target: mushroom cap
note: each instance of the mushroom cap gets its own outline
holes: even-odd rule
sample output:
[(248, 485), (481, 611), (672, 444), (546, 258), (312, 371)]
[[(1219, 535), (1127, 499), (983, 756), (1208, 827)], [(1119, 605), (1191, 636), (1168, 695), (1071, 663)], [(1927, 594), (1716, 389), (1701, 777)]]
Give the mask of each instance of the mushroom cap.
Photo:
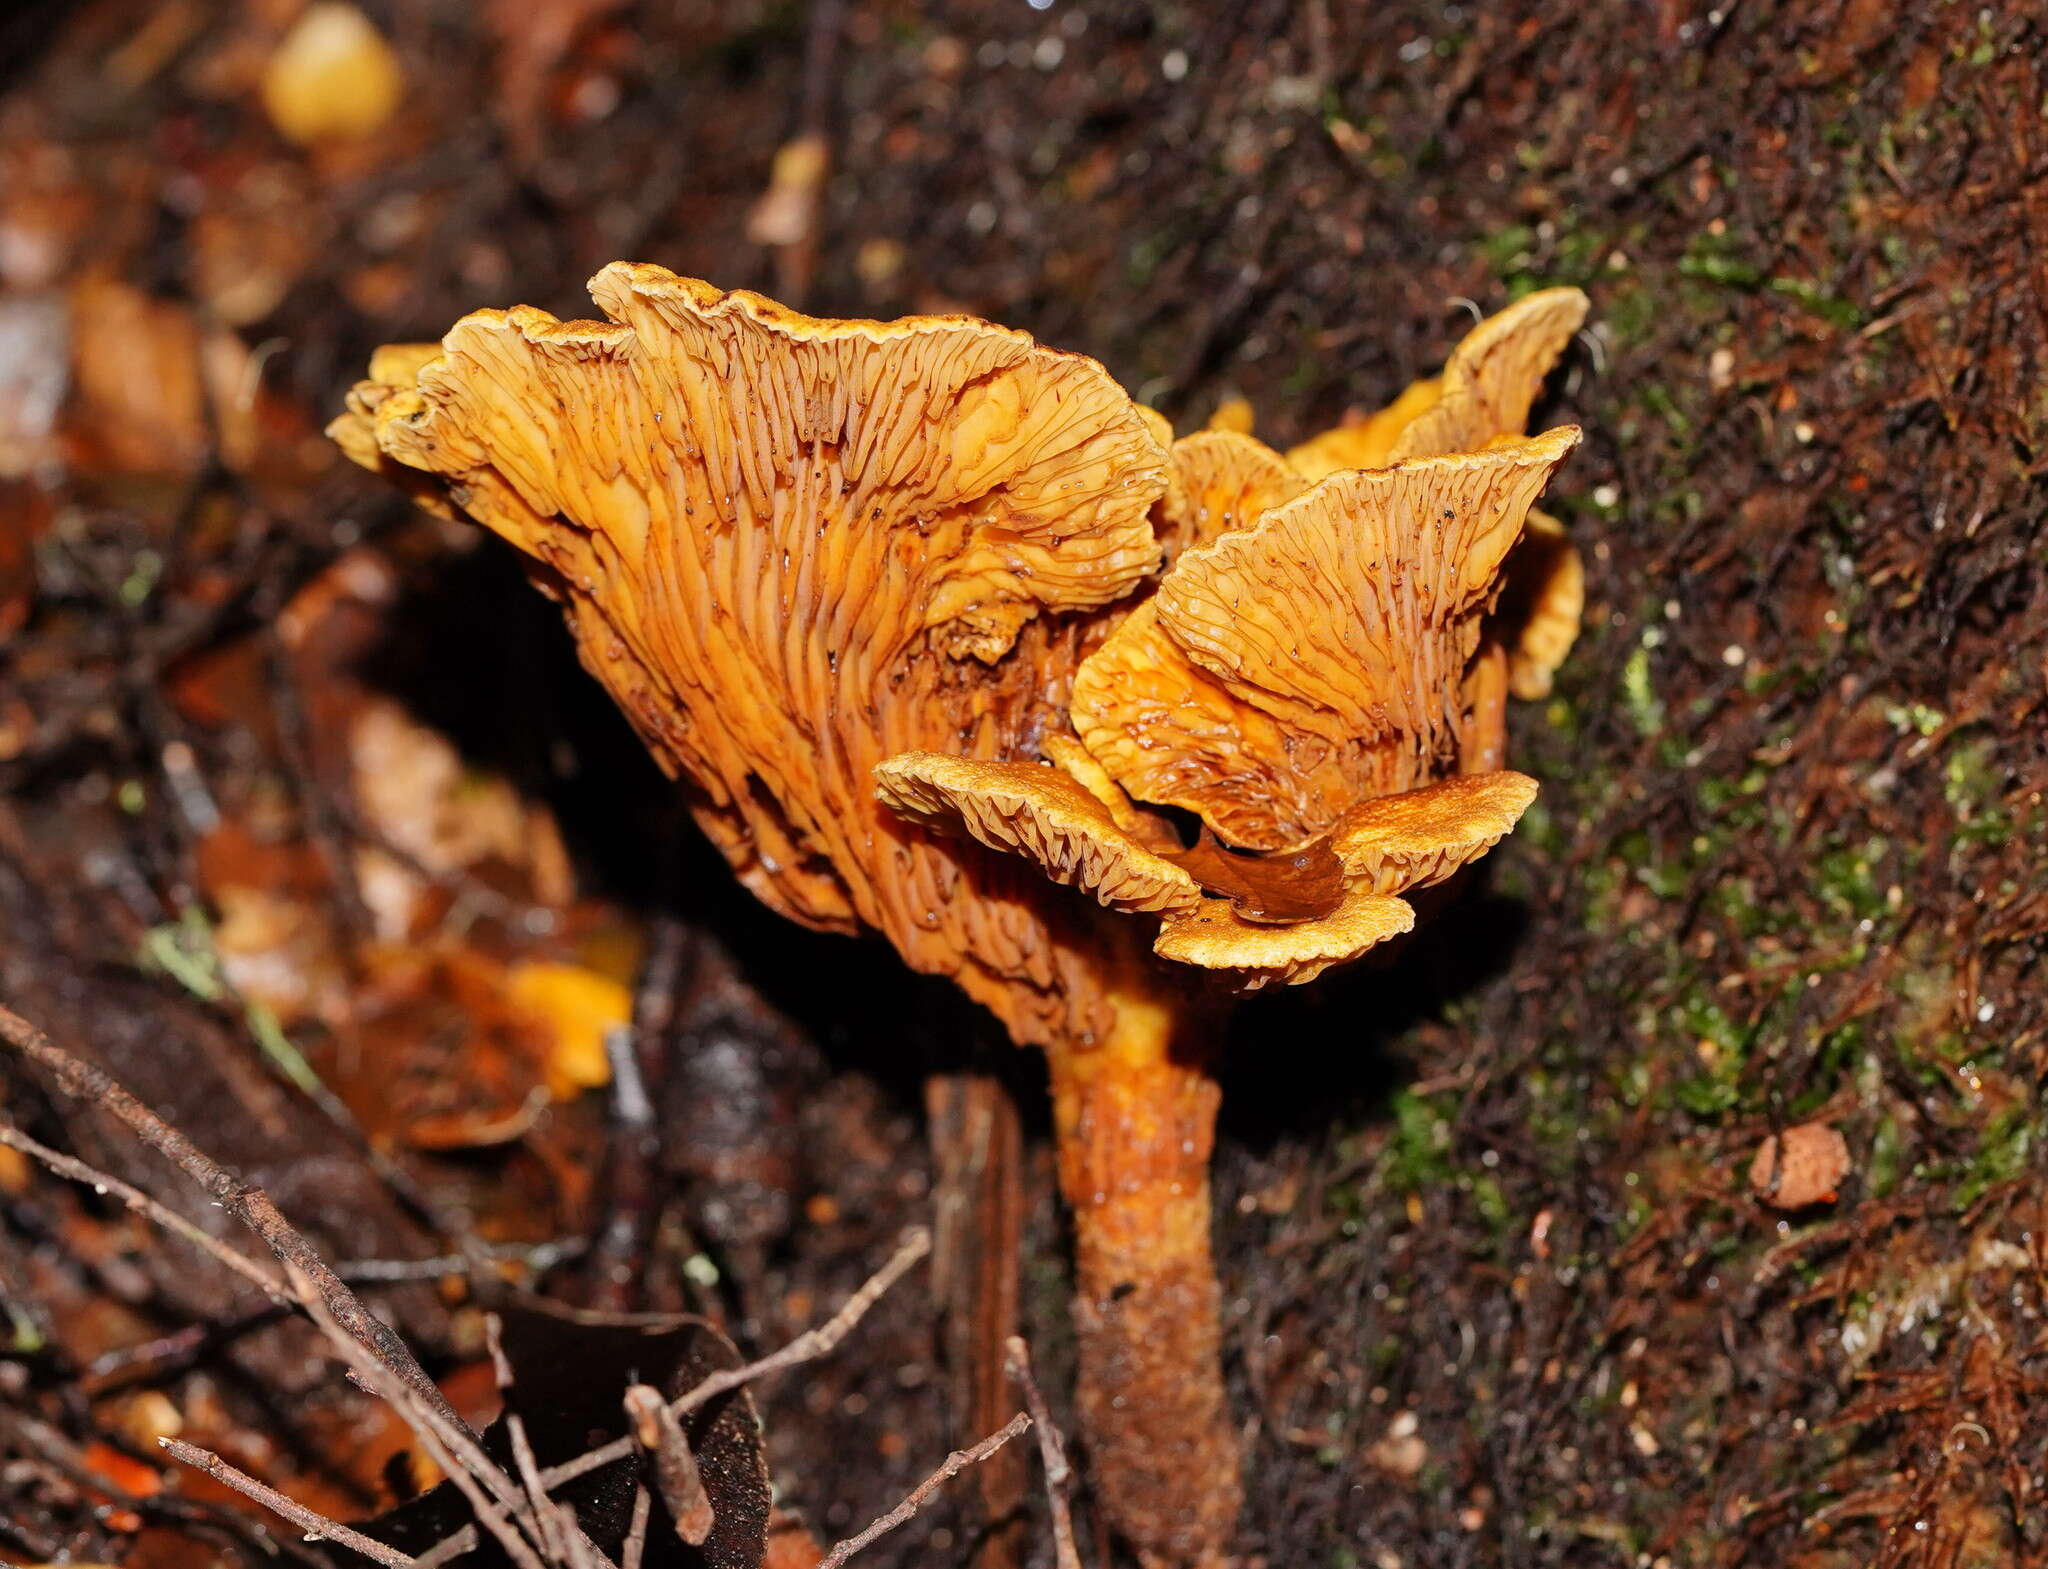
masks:
[(613, 263), (591, 282), (608, 322), (563, 322), (532, 308), (477, 312), (455, 324), (435, 358), (355, 390), (348, 419), (367, 422), (381, 456), (432, 477), (448, 500), (534, 558), (537, 581), (563, 602), (585, 664), (618, 700), (664, 768), (688, 782), (694, 814), (752, 891), (783, 914), (818, 928), (879, 928), (916, 968), (951, 975), (1026, 1042), (1085, 1035), (1105, 1018), (1090, 933), (1048, 926), (1043, 904), (1020, 893), (1025, 868), (901, 823), (876, 800), (872, 768), (886, 757), (935, 747), (983, 760), (1029, 754), (1032, 739), (1052, 727), (1078, 652), (1076, 616), (1129, 595), (1160, 559), (1149, 511), (1166, 486), (1166, 456), (1145, 418), (1093, 359), (1038, 347), (1027, 335), (963, 317), (828, 322), (653, 267)]
[(1254, 524), (1265, 512), (1305, 492), (1310, 484), (1277, 452), (1249, 434), (1226, 428), (1211, 428), (1174, 441), (1170, 450), (1171, 482), (1162, 509), (1164, 524), (1162, 535), (1168, 567), (1184, 550), (1212, 543), (1222, 535)]
[(1123, 790), (1085, 747), (1069, 733), (1055, 730), (1040, 737), (1040, 746), (1049, 761), (1080, 785), (1103, 806), (1116, 826), (1154, 851), (1175, 850), (1180, 842), (1170, 826), (1155, 814), (1139, 810)]
[(1386, 895), (1440, 883), (1466, 864), (1483, 855), (1511, 830), (1538, 794), (1536, 781), (1517, 772), (1462, 775), (1411, 791), (1361, 802), (1344, 813), (1329, 836), (1329, 844), (1344, 864), (1347, 875)]
[(1316, 920), (1287, 925), (1260, 924), (1241, 919), (1226, 899), (1203, 900), (1196, 911), (1168, 916), (1153, 947), (1158, 955), (1184, 964), (1230, 972), (1239, 990), (1254, 991), (1271, 984), (1294, 985), (1311, 981), (1333, 965), (1353, 959), (1382, 942), (1413, 929), (1415, 910), (1401, 898), (1380, 894), (1361, 884), (1352, 886), (1334, 911)]
[(1523, 539), (1510, 555), (1504, 571), (1504, 591), (1495, 619), (1506, 629), (1517, 629), (1509, 648), (1511, 692), (1522, 700), (1538, 700), (1551, 694), (1554, 677), (1577, 640), (1585, 603), (1585, 571), (1582, 556), (1567, 536), (1563, 523), (1539, 509), (1532, 510)]
[(1442, 390), (1440, 377), (1412, 382), (1393, 403), (1360, 420), (1340, 425), (1288, 450), (1287, 463), (1312, 482), (1342, 470), (1380, 467), (1391, 461), (1394, 447), (1401, 434), (1416, 417), (1436, 403)]
[(1249, 400), (1240, 394), (1231, 394), (1221, 399), (1211, 414), (1204, 428), (1213, 432), (1232, 432), (1250, 436), (1255, 428), (1255, 410)]
[(1354, 802), (1418, 787), (1451, 769), (1468, 723), (1467, 673), (1500, 566), (1549, 476), (1579, 439), (1568, 427), (1472, 452), (1332, 475), (1252, 525), (1185, 553), (1158, 588), (1076, 672), (1071, 709), (1077, 735), (1117, 782), (1138, 800), (1192, 809), (1229, 844), (1259, 850), (1285, 849), (1329, 828)]
[(875, 768), (878, 797), (908, 819), (943, 829), (960, 826), (983, 845), (1029, 856), (1056, 882), (1083, 889), (1107, 907), (1135, 914), (1191, 910), (1201, 903), (1201, 890), (1189, 872), (1157, 855), (1116, 825), (1109, 810), (1084, 786), (1054, 767), (1030, 763), (977, 761), (915, 751), (884, 761)]
[(1536, 291), (1483, 321), (1462, 339), (1445, 364), (1435, 398), (1415, 411), (1395, 438), (1388, 455), (1390, 461), (1476, 450), (1504, 436), (1521, 435), (1547, 376), (1586, 317), (1590, 302), (1582, 291), (1570, 287)]
[[(1440, 377), (1412, 383), (1394, 403), (1359, 422), (1338, 426), (1288, 451), (1287, 462), (1315, 480), (1342, 469), (1375, 467), (1407, 458), (1476, 450), (1522, 432), (1544, 381), (1588, 313), (1588, 298), (1575, 287), (1534, 292), (1479, 324), (1455, 347)], [(1523, 540), (1503, 567), (1504, 595), (1491, 633), (1508, 652), (1507, 686), (1518, 698), (1542, 698), (1577, 635), (1584, 600), (1584, 566), (1555, 520), (1536, 512)], [(1468, 767), (1497, 767), (1500, 735), (1489, 725), (1466, 761)]]

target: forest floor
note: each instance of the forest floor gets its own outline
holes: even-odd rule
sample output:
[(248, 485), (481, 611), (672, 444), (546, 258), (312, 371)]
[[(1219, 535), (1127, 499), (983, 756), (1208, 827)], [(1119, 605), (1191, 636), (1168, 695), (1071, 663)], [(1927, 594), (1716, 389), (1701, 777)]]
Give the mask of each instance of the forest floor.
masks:
[[(493, 1404), (475, 1296), (448, 1255), (583, 1307), (704, 1313), (753, 1355), (831, 1312), (931, 1207), (923, 1076), (972, 1061), (1008, 1080), (1026, 1107), (1024, 1321), (1057, 1410), (1071, 1379), (1065, 1267), (1036, 1062), (872, 947), (797, 933), (739, 895), (505, 551), (399, 504), (319, 435), (377, 343), (436, 336), (467, 308), (522, 302), (584, 315), (583, 279), (622, 256), (849, 316), (963, 308), (1092, 355), (1186, 430), (1238, 395), (1282, 446), (1431, 374), (1476, 309), (1572, 282), (1594, 310), (1540, 417), (1588, 432), (1549, 501), (1587, 558), (1588, 623), (1551, 699), (1514, 711), (1511, 756), (1545, 791), (1480, 888), (1401, 959), (1243, 1011), (1218, 1141), (1218, 1257), (1249, 1484), (1241, 1553), (1274, 1566), (2048, 1564), (2048, 1214), (2043, 1213), (2048, 685), (2048, 398), (2048, 40), (2031, 7), (1831, 0), (938, 4), (552, 0), (367, 4), (405, 71), (396, 115), (365, 142), (299, 149), (272, 128), (257, 86), (294, 5), (99, 0), (13, 11), (0, 41), (0, 1001), (127, 1085), (278, 1205), (397, 1322), (464, 1412)], [(168, 1565), (266, 1554), (259, 1518), (154, 1447), (176, 1432), (344, 1520), (390, 1505), (409, 1438), (247, 1289), (99, 1195), (0, 1155), (0, 1554)], [(831, 1357), (757, 1388), (778, 1499), (832, 1540), (892, 1504), (956, 1442), (927, 1277), (914, 1271)], [(169, 1169), (5, 1059), (9, 1117), (231, 1232)], [(1836, 1201), (1786, 1215), (1748, 1190), (1760, 1141), (1803, 1120), (1838, 1128), (1853, 1159)], [(977, 1547), (978, 1492), (965, 1478), (863, 1563), (965, 1565)], [(594, 1020), (657, 1018), (651, 1143), (608, 1075)], [(776, 148), (805, 132), (830, 148), (813, 207), (793, 184), (763, 213)]]

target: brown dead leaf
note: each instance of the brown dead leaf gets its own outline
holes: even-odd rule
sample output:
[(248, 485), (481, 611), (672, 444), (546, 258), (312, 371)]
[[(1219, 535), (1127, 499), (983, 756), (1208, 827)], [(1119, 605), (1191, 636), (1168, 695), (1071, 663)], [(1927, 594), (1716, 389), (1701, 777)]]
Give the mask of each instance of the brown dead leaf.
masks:
[(486, 24), (497, 41), (497, 115), (513, 148), (523, 161), (532, 162), (539, 154), (550, 78), (586, 30), (620, 7), (624, 0), (489, 0), (485, 10)]
[(200, 363), (201, 333), (189, 310), (172, 302), (156, 299), (123, 282), (101, 277), (80, 282), (71, 292), (73, 403), (67, 422), (78, 445), (75, 460), (129, 474), (181, 476), (197, 470), (207, 447), (206, 401)]

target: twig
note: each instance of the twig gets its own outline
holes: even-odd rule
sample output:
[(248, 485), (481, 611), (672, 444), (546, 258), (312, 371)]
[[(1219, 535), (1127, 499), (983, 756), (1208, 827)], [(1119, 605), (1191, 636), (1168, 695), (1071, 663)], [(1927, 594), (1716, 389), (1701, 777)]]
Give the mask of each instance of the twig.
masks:
[(647, 1539), (651, 1502), (651, 1496), (643, 1482), (637, 1483), (630, 1526), (622, 1548), (621, 1569), (640, 1569)]
[(129, 1184), (82, 1161), (44, 1146), (4, 1120), (0, 1120), (0, 1143), (36, 1159), (58, 1175), (119, 1198), (130, 1209), (185, 1240), (263, 1291), (273, 1302), (288, 1308), (295, 1305), (282, 1281), (268, 1269), (203, 1230), (197, 1224)]
[(484, 1316), (485, 1335), (497, 1388), (505, 1408), (505, 1421), (519, 1480), (524, 1487), (540, 1535), (539, 1546), (544, 1557), (551, 1562), (560, 1562), (569, 1554), (561, 1521), (539, 1480), (538, 1467), (522, 1414), (513, 1403), (514, 1374), (502, 1344), (502, 1321), (495, 1312)]
[[(358, 1382), (391, 1405), (417, 1437), (425, 1453), (467, 1499), (479, 1524), (496, 1538), (518, 1569), (546, 1569), (530, 1543), (540, 1539), (540, 1530), (517, 1485), (482, 1449), (472, 1432), (456, 1418), (445, 1418), (368, 1349), (341, 1330), (317, 1299), (306, 1304), (307, 1312), (341, 1352)], [(485, 1497), (486, 1484), (497, 1498)]]
[(60, 1049), (42, 1030), (0, 1005), (0, 1038), (49, 1073), (68, 1096), (111, 1113), (144, 1143), (174, 1163), (204, 1189), (222, 1208), (256, 1232), (284, 1267), (287, 1285), (309, 1313), (319, 1303), (342, 1333), (391, 1370), (438, 1415), (466, 1433), (460, 1419), (396, 1333), (370, 1312), (262, 1191), (222, 1167), (103, 1072)]
[(656, 1389), (644, 1384), (633, 1384), (625, 1392), (624, 1403), (637, 1442), (653, 1459), (657, 1486), (672, 1517), (679, 1537), (690, 1546), (702, 1546), (716, 1518), (697, 1463), (680, 1423)]
[(1067, 1490), (1072, 1476), (1061, 1436), (1033, 1374), (1027, 1342), (1020, 1336), (1010, 1336), (1006, 1342), (1006, 1368), (1010, 1377), (1020, 1388), (1035, 1426), (1045, 1474), (1045, 1482), (1052, 1522), (1057, 1569), (1081, 1569), (1081, 1561), (1075, 1539)]
[[(911, 1230), (893, 1256), (824, 1324), (805, 1332), (776, 1352), (741, 1367), (714, 1372), (670, 1403), (669, 1409), (680, 1420), (718, 1396), (755, 1379), (825, 1355), (839, 1344), (874, 1304), (908, 1270), (931, 1251), (930, 1233), (922, 1227)], [(550, 1489), (631, 1455), (635, 1447), (634, 1435), (628, 1434), (542, 1472), (543, 1485)]]
[[(672, 1065), (677, 1004), (692, 948), (689, 928), (671, 913), (656, 917), (636, 988), (630, 1026), (606, 1031), (605, 1044), (612, 1068), (613, 1093), (603, 1168), (604, 1219), (587, 1273), (595, 1305), (622, 1311), (630, 1305), (630, 1286), (646, 1277), (649, 1247), (658, 1225), (661, 1200), (660, 1171), (663, 1142), (657, 1105)], [(659, 853), (659, 883), (665, 888), (671, 884), (673, 853), (665, 841)]]
[(894, 1508), (874, 1521), (860, 1533), (835, 1545), (819, 1563), (816, 1569), (839, 1569), (854, 1554), (884, 1534), (910, 1520), (935, 1491), (967, 1466), (985, 1460), (1033, 1425), (1027, 1412), (1019, 1412), (1004, 1427), (971, 1448), (952, 1452), (941, 1466), (915, 1488)]
[(516, 1378), (502, 1343), (502, 1320), (494, 1313), (485, 1316), (486, 1337), (497, 1385), (505, 1407), (504, 1418), (520, 1480), (540, 1532), (540, 1548), (550, 1562), (588, 1563), (613, 1569), (608, 1558), (576, 1525), (573, 1507), (551, 1500), (542, 1482), (523, 1414), (516, 1406)]
[(416, 1559), (301, 1505), (236, 1468), (216, 1454), (173, 1438), (160, 1436), (157, 1443), (175, 1459), (246, 1496), (315, 1537), (330, 1540), (391, 1569), (415, 1569)]
[(337, 1275), (352, 1284), (436, 1280), (473, 1271), (479, 1259), (488, 1264), (517, 1264), (538, 1276), (583, 1253), (588, 1245), (585, 1238), (572, 1237), (535, 1244), (481, 1244), (474, 1255), (451, 1254), (422, 1259), (368, 1259), (345, 1261), (335, 1266)]
[(474, 1550), (480, 1540), (475, 1525), (465, 1525), (457, 1531), (434, 1545), (415, 1559), (416, 1569), (436, 1569)]

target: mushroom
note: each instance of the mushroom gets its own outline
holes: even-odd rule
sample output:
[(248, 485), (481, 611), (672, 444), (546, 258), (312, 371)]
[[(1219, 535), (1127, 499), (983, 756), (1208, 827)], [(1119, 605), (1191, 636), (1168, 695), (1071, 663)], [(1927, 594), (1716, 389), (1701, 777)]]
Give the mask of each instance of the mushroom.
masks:
[[(478, 520), (528, 554), (536, 584), (562, 602), (584, 662), (623, 707), (747, 887), (789, 917), (828, 931), (880, 930), (914, 968), (949, 976), (1051, 1063), (1061, 1188), (1074, 1210), (1081, 1407), (1102, 1495), (1118, 1529), (1154, 1564), (1221, 1563), (1240, 1500), (1236, 1443), (1225, 1411), (1207, 1170), (1219, 1092), (1212, 1070), (1231, 993), (1305, 981), (1412, 926), (1404, 893), (1445, 878), (1508, 833), (1535, 790), (1522, 775), (1466, 770), (1474, 666), (1502, 563), (1576, 430), (1310, 480), (1244, 432), (1214, 431), (1179, 441), (1090, 360), (962, 316), (827, 322), (654, 268), (619, 263), (591, 283), (608, 322), (561, 322), (529, 307), (464, 317), (433, 356), (387, 350), (331, 431), (345, 451)], [(1161, 806), (1193, 811), (1202, 837), (1188, 847)]]
[[(1344, 468), (1366, 468), (1414, 457), (1476, 450), (1501, 437), (1521, 434), (1543, 382), (1585, 319), (1589, 301), (1579, 289), (1566, 287), (1534, 292), (1476, 326), (1453, 351), (1440, 377), (1412, 383), (1393, 404), (1360, 421), (1340, 425), (1288, 451), (1288, 462), (1311, 480)], [(1540, 511), (1532, 513), (1523, 542), (1505, 566), (1505, 591), (1487, 636), (1501, 650), (1487, 657), (1507, 663), (1506, 684), (1520, 699), (1543, 698), (1577, 635), (1584, 602), (1584, 567), (1560, 523)]]

